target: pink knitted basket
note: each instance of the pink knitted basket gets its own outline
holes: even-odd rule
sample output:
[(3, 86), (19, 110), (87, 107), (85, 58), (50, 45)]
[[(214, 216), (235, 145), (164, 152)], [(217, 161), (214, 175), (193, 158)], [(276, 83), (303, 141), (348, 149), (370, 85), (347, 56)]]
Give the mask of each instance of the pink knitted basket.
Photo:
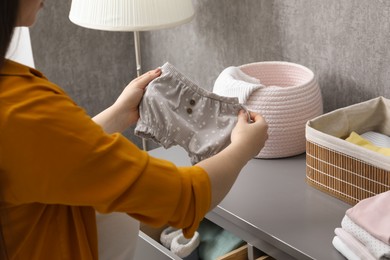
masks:
[(321, 92), (316, 78), (313, 72), (309, 69), (301, 65), (287, 62), (272, 61), (270, 62), (260, 62), (243, 65), (239, 67), (243, 72), (251, 76), (260, 80), (265, 87), (254, 91), (245, 104), (249, 110), (261, 113), (268, 123), (268, 139), (265, 146), (255, 158), (279, 158), (292, 156), (304, 153), (306, 148), (305, 127), (307, 121), (316, 117), (323, 113), (323, 106)]

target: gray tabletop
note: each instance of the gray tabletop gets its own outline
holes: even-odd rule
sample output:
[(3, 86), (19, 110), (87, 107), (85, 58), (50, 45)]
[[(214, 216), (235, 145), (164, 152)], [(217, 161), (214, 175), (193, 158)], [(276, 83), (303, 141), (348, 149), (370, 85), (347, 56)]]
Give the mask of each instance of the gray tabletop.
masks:
[[(255, 247), (278, 259), (344, 259), (332, 245), (332, 240), (334, 236), (334, 228), (340, 227), (342, 219), (350, 205), (328, 195), (308, 185), (305, 180), (305, 155), (301, 155), (293, 157), (280, 159), (252, 159), (241, 172), (235, 184), (220, 205), (207, 215), (207, 218), (226, 229), (234, 233)], [(190, 165), (190, 161), (185, 151), (179, 147), (173, 147), (169, 149), (159, 148), (149, 152), (153, 156), (169, 160), (180, 166)]]

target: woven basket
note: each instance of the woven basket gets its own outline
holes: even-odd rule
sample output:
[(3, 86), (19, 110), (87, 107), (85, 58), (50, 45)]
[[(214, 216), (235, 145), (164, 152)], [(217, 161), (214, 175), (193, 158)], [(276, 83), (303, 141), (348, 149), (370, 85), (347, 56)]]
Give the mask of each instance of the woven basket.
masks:
[(304, 153), (306, 149), (305, 126), (307, 121), (323, 113), (323, 108), (321, 92), (316, 78), (313, 72), (302, 65), (286, 62), (271, 61), (273, 62), (260, 62), (248, 64), (240, 66), (241, 70), (248, 75), (258, 79), (266, 87), (254, 91), (245, 104), (248, 109), (262, 114), (268, 123), (268, 139), (264, 147), (255, 158), (279, 158), (292, 156)]
[(390, 157), (378, 153), (348, 142), (344, 140), (353, 131), (360, 134), (370, 131), (375, 131), (390, 135), (390, 115), (387, 114), (390, 109), (390, 100), (380, 97), (371, 100), (333, 111), (308, 121), (306, 128), (307, 149), (306, 150), (306, 179), (309, 184), (316, 188), (348, 203), (353, 205), (361, 200), (389, 190), (390, 190)]

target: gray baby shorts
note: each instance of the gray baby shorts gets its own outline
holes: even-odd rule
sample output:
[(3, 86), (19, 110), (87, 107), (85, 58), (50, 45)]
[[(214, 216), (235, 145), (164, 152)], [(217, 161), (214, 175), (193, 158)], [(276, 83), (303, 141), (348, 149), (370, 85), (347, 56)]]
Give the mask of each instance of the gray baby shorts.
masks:
[(150, 139), (166, 148), (176, 145), (183, 147), (188, 153), (193, 164), (212, 156), (219, 152), (230, 144), (230, 134), (236, 123), (238, 114), (241, 109), (245, 109), (238, 101), (237, 97), (223, 97), (199, 87), (181, 73), (171, 64), (165, 63), (161, 68), (162, 72), (161, 76), (150, 82), (140, 103), (139, 108), (140, 117), (135, 128), (135, 135), (143, 138)]

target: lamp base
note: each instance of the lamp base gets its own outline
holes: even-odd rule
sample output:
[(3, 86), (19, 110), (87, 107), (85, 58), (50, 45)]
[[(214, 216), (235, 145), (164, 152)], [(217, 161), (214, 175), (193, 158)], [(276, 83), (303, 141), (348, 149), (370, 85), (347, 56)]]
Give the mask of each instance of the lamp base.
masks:
[[(135, 51), (136, 63), (137, 77), (141, 76), (142, 71), (141, 70), (141, 55), (140, 44), (140, 40), (139, 31), (135, 31), (133, 32), (134, 36), (134, 41)], [(144, 138), (142, 138), (142, 149), (146, 151), (147, 151), (147, 140)]]

